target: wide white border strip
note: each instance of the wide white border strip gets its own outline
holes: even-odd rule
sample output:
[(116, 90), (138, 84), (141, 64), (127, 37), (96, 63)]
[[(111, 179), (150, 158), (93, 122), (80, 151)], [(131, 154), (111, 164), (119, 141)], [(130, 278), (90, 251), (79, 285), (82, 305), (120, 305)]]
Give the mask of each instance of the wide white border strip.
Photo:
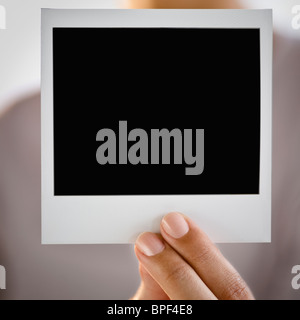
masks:
[[(272, 10), (68, 10), (42, 9), (42, 97), (41, 123), (42, 129), (42, 243), (120, 243), (133, 242), (139, 233), (146, 230), (159, 231), (159, 221), (164, 214), (173, 210), (184, 212), (197, 222), (215, 242), (269, 242), (271, 238), (271, 140), (272, 52)], [(151, 196), (54, 196), (53, 130), (53, 96), (52, 51), (52, 27), (154, 27), (209, 28), (260, 28), (261, 62), (261, 144), (260, 167), (260, 195), (209, 195)]]

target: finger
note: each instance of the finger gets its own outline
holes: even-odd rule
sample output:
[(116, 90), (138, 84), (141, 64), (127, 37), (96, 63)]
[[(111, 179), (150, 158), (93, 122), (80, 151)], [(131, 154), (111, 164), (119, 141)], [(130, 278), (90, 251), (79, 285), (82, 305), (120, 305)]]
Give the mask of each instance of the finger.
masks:
[(166, 242), (179, 253), (196, 272), (215, 295), (219, 299), (253, 299), (252, 293), (238, 273), (233, 267), (225, 258), (202, 230), (189, 218), (179, 213), (170, 213), (164, 217), (161, 223), (161, 233)]
[(176, 251), (171, 248), (168, 244), (163, 242), (162, 238), (150, 232), (147, 232), (140, 235), (137, 240), (135, 249), (137, 257), (141, 263), (149, 273), (156, 281), (168, 296), (172, 299), (178, 300), (195, 299), (216, 299), (212, 293), (203, 282), (196, 273)]
[(169, 300), (169, 298), (159, 285), (148, 272), (143, 266), (142, 264), (139, 264), (139, 270), (141, 277), (141, 283), (139, 288), (136, 293), (132, 299), (133, 300)]

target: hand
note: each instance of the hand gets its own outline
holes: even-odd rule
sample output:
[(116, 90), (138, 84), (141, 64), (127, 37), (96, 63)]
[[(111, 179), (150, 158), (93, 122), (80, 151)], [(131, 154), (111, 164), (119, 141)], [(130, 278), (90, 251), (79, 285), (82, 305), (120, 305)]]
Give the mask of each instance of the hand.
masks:
[(147, 300), (157, 300), (172, 299), (176, 300), (213, 299), (254, 299), (250, 290), (244, 281), (233, 267), (224, 257), (203, 231), (189, 218), (179, 213), (170, 213), (163, 218), (161, 225), (161, 235), (148, 232), (143, 233), (138, 237), (135, 247), (135, 252), (140, 264), (141, 285), (132, 299)]

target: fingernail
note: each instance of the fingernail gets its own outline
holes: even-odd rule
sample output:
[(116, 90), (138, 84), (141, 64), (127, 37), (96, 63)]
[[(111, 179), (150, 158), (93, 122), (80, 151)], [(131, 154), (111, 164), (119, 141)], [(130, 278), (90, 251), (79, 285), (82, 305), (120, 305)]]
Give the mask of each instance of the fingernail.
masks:
[(174, 238), (178, 239), (185, 235), (189, 230), (189, 225), (181, 214), (174, 212), (175, 213), (170, 213), (165, 216), (162, 221), (162, 226), (165, 232), (167, 233)]
[(142, 251), (145, 255), (149, 256), (153, 256), (163, 251), (165, 247), (164, 243), (162, 242), (158, 236), (154, 234), (149, 232), (145, 232), (140, 235), (139, 236), (136, 241), (136, 245), (140, 251)]

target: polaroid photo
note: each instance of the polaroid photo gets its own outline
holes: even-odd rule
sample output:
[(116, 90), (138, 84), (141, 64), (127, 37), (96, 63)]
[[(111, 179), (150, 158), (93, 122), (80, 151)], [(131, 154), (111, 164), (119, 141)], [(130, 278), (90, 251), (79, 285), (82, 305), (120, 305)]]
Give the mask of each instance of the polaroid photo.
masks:
[(216, 242), (271, 242), (271, 159), (272, 61), (272, 10), (76, 10), (42, 9), (42, 94), (41, 98), (42, 142), (42, 244), (57, 244), (132, 243), (140, 232), (147, 231), (159, 232), (160, 219), (168, 212), (179, 211), (189, 216)]

